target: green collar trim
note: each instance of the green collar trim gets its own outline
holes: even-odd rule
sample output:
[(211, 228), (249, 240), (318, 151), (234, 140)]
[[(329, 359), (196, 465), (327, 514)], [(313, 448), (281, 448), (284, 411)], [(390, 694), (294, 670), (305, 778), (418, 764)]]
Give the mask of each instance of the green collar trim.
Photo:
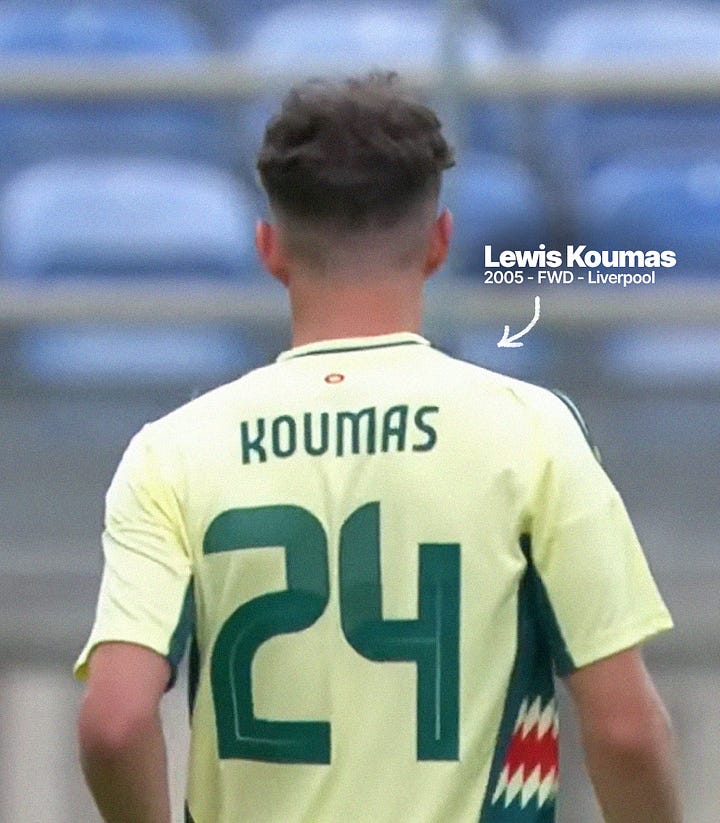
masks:
[(409, 332), (398, 333), (356, 338), (346, 338), (320, 341), (299, 346), (283, 352), (277, 358), (278, 362), (312, 355), (336, 353), (343, 353), (409, 345), (430, 345), (429, 341), (420, 335)]

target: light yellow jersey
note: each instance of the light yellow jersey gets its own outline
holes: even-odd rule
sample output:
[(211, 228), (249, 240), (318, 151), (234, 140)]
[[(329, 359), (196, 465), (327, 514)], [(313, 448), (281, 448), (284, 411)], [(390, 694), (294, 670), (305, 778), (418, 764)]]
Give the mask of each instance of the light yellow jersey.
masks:
[(207, 394), (144, 428), (131, 442), (109, 490), (104, 538), (105, 564), (96, 622), (75, 670), (83, 678), (91, 648), (104, 641), (128, 641), (154, 649), (176, 665), (191, 634), (192, 735), (186, 820), (200, 823), (547, 823), (553, 820), (557, 783), (558, 730), (553, 678), (634, 645), (672, 625), (619, 496), (599, 464), (570, 406), (551, 392), (451, 358), (414, 333), (329, 341), (293, 348), (273, 364)]

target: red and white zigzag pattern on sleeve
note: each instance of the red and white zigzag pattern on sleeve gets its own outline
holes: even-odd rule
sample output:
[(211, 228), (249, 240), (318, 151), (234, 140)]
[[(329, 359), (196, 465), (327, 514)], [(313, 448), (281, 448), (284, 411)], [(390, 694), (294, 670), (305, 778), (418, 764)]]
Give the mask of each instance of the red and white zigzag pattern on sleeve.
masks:
[(544, 706), (541, 698), (537, 697), (532, 702), (527, 698), (522, 702), (513, 734), (508, 746), (503, 767), (492, 800), (493, 804), (503, 801), (506, 808), (517, 798), (522, 809), (535, 797), (538, 808), (553, 800), (557, 794), (559, 757), (558, 732), (558, 716), (556, 700), (552, 697)]

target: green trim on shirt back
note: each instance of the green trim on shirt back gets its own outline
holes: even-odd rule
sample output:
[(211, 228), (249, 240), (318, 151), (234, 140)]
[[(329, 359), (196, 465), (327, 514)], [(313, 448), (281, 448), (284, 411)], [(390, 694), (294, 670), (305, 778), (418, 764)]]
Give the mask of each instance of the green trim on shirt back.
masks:
[(189, 638), (195, 626), (195, 609), (192, 577), (188, 584), (176, 627), (171, 637), (168, 652), (166, 656), (172, 671), (170, 681), (168, 685), (168, 690), (174, 685), (177, 674), (177, 668), (185, 653)]
[(191, 637), (189, 654), (188, 669), (188, 706), (189, 714), (191, 718), (194, 712), (196, 697), (199, 686), (200, 674), (200, 653), (197, 635), (197, 626), (195, 626)]
[(534, 564), (532, 556), (532, 547), (530, 535), (522, 535), (520, 539), (520, 546), (527, 563), (528, 585), (532, 595), (534, 609), (542, 636), (550, 651), (555, 671), (559, 676), (563, 677), (575, 671), (576, 667), (570, 655), (544, 583)]
[(374, 349), (396, 347), (410, 345), (418, 345), (420, 342), (412, 341), (404, 341), (406, 342), (389, 343), (374, 345), (370, 345), (354, 347), (347, 347), (328, 349), (324, 349), (320, 351), (315, 351), (292, 355), (293, 358), (304, 357), (321, 354), (340, 353), (344, 353), (354, 351), (360, 351)]
[(322, 341), (301, 345), (281, 353), (277, 358), (278, 362), (312, 355), (345, 353), (411, 345), (421, 345), (430, 346), (430, 342), (422, 336), (412, 332), (399, 332), (390, 334), (353, 338), (346, 338)]
[(520, 536), (519, 545), (527, 564), (519, 585), (517, 597), (517, 634), (515, 658), (507, 689), (504, 708), (496, 739), (495, 750), (478, 823), (552, 823), (555, 819), (555, 801), (553, 796), (539, 806), (536, 796), (524, 804), (522, 792), (518, 792), (510, 799), (506, 792), (497, 794), (501, 774), (505, 766), (522, 707), (531, 705), (538, 701), (543, 709), (555, 701), (554, 667), (557, 671), (573, 665), (564, 646), (546, 592), (532, 559), (530, 536), (525, 534)]
[(599, 463), (603, 464), (598, 447), (595, 444), (587, 424), (577, 406), (569, 396), (560, 390), (552, 389), (552, 393), (561, 400), (571, 413), (579, 426), (589, 446)]

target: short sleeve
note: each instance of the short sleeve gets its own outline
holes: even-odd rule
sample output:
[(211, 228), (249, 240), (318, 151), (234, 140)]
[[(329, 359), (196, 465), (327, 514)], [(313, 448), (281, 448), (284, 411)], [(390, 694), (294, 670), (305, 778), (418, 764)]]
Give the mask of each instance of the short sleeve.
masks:
[(587, 439), (587, 430), (562, 400), (550, 395), (537, 432), (539, 470), (530, 541), (530, 553), (543, 603), (541, 608), (548, 614), (555, 634), (552, 644), (562, 652), (555, 655), (558, 674), (565, 675), (578, 668), (639, 644), (653, 636), (672, 627), (672, 620), (659, 592), (621, 497), (602, 467)]
[(78, 680), (87, 677), (87, 663), (92, 650), (100, 643), (112, 641), (129, 642), (149, 648), (168, 658), (173, 671), (183, 654), (193, 621), (191, 564), (184, 536), (180, 505), (172, 484), (172, 467), (160, 458), (151, 435), (152, 429), (149, 425), (133, 438), (121, 460), (106, 496), (105, 525), (102, 537), (104, 564), (95, 620), (90, 636), (75, 665), (74, 672)]

